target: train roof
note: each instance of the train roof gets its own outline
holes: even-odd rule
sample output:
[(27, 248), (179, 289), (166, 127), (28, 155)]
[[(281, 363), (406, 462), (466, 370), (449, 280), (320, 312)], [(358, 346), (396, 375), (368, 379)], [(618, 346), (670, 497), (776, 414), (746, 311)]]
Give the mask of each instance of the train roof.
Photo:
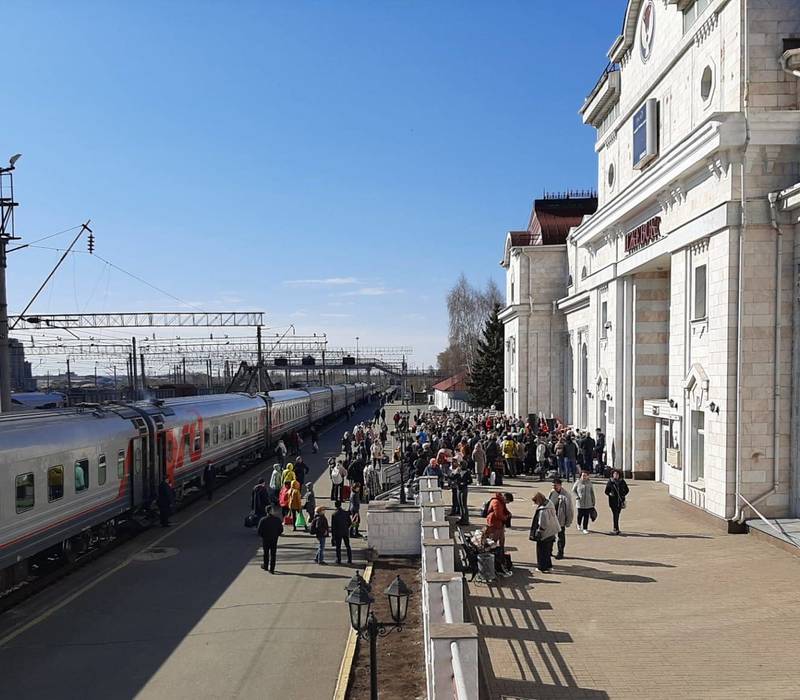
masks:
[(281, 389), (268, 392), (270, 398), (276, 401), (283, 401), (295, 399), (309, 399), (309, 392), (304, 390), (288, 389)]

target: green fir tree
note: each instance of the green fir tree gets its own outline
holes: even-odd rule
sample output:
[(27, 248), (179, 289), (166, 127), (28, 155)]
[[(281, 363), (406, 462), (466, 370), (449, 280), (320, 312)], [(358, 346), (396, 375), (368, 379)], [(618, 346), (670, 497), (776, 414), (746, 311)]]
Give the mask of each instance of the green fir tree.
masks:
[(468, 384), (472, 404), (477, 407), (489, 408), (493, 405), (499, 410), (503, 410), (504, 396), (504, 327), (498, 316), (501, 306), (496, 303), (485, 325), (482, 339), (478, 341), (477, 354), (470, 371), (470, 379)]

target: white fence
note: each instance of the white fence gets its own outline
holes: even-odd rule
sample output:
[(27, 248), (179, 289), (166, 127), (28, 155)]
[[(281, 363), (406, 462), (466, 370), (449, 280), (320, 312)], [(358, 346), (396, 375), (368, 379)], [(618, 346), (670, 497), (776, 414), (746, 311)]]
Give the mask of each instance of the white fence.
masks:
[(479, 690), (478, 661), (478, 639), (476, 626), (463, 621), (465, 586), (463, 575), (455, 571), (455, 551), (445, 514), (446, 508), (436, 477), (422, 477), (420, 481), (419, 502), (421, 513), (423, 616), (428, 698), (432, 700), (477, 700)]

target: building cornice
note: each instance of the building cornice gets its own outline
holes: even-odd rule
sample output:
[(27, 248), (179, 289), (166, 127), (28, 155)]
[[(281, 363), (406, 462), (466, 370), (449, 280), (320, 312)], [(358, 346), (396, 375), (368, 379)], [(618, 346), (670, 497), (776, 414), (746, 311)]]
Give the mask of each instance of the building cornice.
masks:
[(588, 291), (583, 291), (573, 296), (567, 296), (557, 301), (557, 308), (565, 313), (569, 313), (577, 311), (587, 307), (590, 305), (590, 295)]
[(735, 154), (745, 146), (747, 136), (744, 115), (738, 112), (732, 113), (719, 113), (712, 115), (699, 127), (653, 164), (639, 177), (634, 180), (612, 200), (571, 232), (570, 240), (582, 246), (608, 235), (609, 230), (617, 236), (624, 232), (620, 227), (628, 217), (656, 201), (666, 190), (670, 197), (685, 197), (685, 187), (680, 183), (693, 173), (708, 167), (707, 160), (711, 155), (723, 151), (727, 153), (727, 161), (736, 161)]

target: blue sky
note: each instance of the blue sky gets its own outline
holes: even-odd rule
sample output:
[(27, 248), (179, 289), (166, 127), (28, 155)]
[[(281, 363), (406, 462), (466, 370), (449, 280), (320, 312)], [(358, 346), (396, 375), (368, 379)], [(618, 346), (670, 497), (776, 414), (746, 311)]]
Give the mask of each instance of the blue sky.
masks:
[[(428, 365), (446, 344), (445, 292), (463, 270), (476, 284), (493, 277), (502, 284), (500, 260), (506, 230), (525, 227), (533, 198), (543, 191), (596, 185), (593, 129), (582, 125), (577, 110), (605, 65), (605, 53), (620, 29), (625, 0), (496, 2), (211, 2), (204, 0), (157, 2), (22, 2), (6, 0), (3, 13), (5, 46), (0, 158), (23, 152), (16, 171), (17, 232), (29, 241), (92, 219), (99, 254), (194, 306), (209, 310), (263, 310), (275, 332), (293, 322), (298, 333), (327, 332), (332, 344), (403, 345), (415, 347), (414, 361)], [(81, 253), (71, 256), (33, 310), (40, 312), (178, 310), (181, 304)], [(20, 311), (60, 253), (36, 248), (11, 254), (9, 274), (10, 310)], [(40, 245), (64, 246), (70, 237), (64, 234)]]

